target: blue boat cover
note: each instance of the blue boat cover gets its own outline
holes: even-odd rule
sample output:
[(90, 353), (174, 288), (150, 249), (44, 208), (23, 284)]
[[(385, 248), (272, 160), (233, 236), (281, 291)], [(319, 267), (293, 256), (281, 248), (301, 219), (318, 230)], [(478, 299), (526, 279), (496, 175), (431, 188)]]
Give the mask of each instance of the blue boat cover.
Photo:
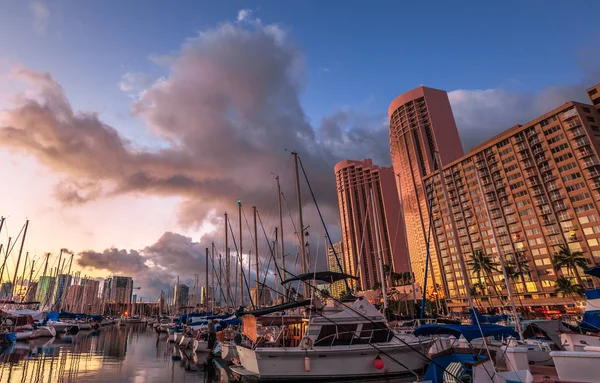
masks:
[(600, 331), (600, 310), (589, 310), (584, 312), (583, 318), (579, 325), (579, 326), (583, 331), (596, 333)]
[(507, 320), (509, 316), (505, 314), (499, 315), (484, 315), (480, 314), (476, 308), (469, 309), (470, 315), (471, 323), (475, 325), (479, 323), (480, 324), (488, 323), (491, 324)]
[(51, 321), (58, 321), (59, 315), (59, 313), (57, 312), (48, 312), (46, 315), (46, 320)]
[(584, 273), (595, 277), (600, 278), (600, 266), (597, 266), (584, 270)]
[(435, 383), (444, 383), (443, 374), (451, 362), (458, 362), (464, 365), (464, 363), (468, 363), (472, 364), (481, 360), (487, 359), (487, 356), (483, 355), (451, 353), (439, 357), (435, 357), (432, 363), (430, 363), (423, 378), (424, 381), (431, 381)]
[(464, 325), (448, 324), (444, 325), (440, 324), (430, 324), (426, 325), (423, 325), (414, 330), (414, 336), (429, 335), (433, 335), (446, 334), (453, 335), (458, 338), (462, 335), (470, 342), (473, 339), (491, 336), (512, 336), (518, 339), (518, 335), (513, 329), (508, 327), (490, 324), (472, 325)]

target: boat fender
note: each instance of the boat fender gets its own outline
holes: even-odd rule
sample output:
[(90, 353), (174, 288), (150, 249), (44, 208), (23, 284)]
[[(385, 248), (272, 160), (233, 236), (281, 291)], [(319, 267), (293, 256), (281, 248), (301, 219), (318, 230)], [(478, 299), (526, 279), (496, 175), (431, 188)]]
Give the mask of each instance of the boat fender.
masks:
[(311, 349), (313, 345), (313, 343), (312, 339), (308, 337), (304, 337), (301, 342), (301, 348), (305, 350), (307, 349)]
[(310, 357), (306, 356), (304, 360), (304, 365), (306, 373), (311, 371), (310, 366)]

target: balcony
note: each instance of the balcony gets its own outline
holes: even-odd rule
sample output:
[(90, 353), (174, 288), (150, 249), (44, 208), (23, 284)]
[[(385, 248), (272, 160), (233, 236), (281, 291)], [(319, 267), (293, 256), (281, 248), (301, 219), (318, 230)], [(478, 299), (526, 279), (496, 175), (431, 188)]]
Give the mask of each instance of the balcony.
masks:
[(483, 177), (482, 180), (483, 185), (490, 185), (492, 182), (491, 178), (489, 177)]
[(592, 166), (600, 165), (600, 162), (595, 158), (588, 158), (590, 159), (586, 159), (583, 163), (583, 167), (585, 168), (588, 168)]
[(523, 165), (525, 169), (527, 169), (535, 166), (535, 163), (533, 161), (527, 160), (525, 161), (523, 161)]
[(558, 190), (560, 187), (561, 186), (555, 183), (550, 183), (547, 185), (547, 189), (550, 193), (550, 191)]
[(548, 215), (552, 214), (552, 211), (548, 205), (544, 205), (539, 208), (539, 213), (542, 215)]
[(485, 162), (478, 161), (476, 167), (480, 170), (482, 170), (486, 168), (486, 166)]
[(519, 136), (515, 136), (515, 143), (520, 144), (518, 143), (523, 143), (524, 141), (524, 139), (522, 135), (517, 135)]
[(575, 128), (577, 129), (570, 130), (568, 134), (571, 139), (574, 139), (578, 137), (585, 136), (586, 134), (585, 130), (580, 128)]
[(524, 161), (525, 160), (530, 159), (531, 157), (529, 153), (530, 152), (521, 152), (519, 153), (518, 153), (520, 160)]
[(537, 131), (534, 129), (530, 130), (527, 134), (528, 139), (529, 138), (537, 135)]
[(534, 138), (529, 141), (530, 146), (537, 145), (537, 144), (541, 144), (541, 140), (537, 137)]
[(557, 214), (557, 218), (561, 221), (571, 220), (573, 217), (567, 212), (562, 211)]
[(566, 128), (569, 129), (573, 129), (577, 127), (581, 126), (581, 120), (578, 118), (576, 118), (571, 120), (566, 124)]
[(582, 138), (584, 139), (579, 139), (574, 142), (574, 147), (576, 148), (580, 148), (591, 144), (589, 140), (586, 138)]
[(569, 206), (563, 203), (558, 203), (554, 204), (555, 211), (563, 211), (568, 209), (569, 207)]
[(547, 158), (545, 155), (542, 155), (535, 158), (536, 164), (540, 165), (541, 164), (549, 160)]
[(538, 187), (537, 187), (532, 190), (532, 195), (535, 196), (540, 196), (544, 194), (544, 190), (542, 188)]
[(545, 149), (544, 148), (540, 146), (541, 147), (538, 147), (534, 149), (533, 150), (532, 152), (535, 156), (536, 155), (544, 153)]
[(523, 172), (523, 173), (526, 178), (536, 177), (537, 175), (537, 173), (535, 171), (531, 170), (527, 170)]
[(493, 172), (499, 171), (499, 169), (497, 165), (493, 165), (489, 167), (490, 172), (495, 173)]
[(557, 176), (555, 174), (551, 173), (548, 173), (542, 177), (542, 179), (544, 183), (557, 179)]
[(483, 189), (485, 193), (491, 193), (495, 191), (495, 189), (493, 187), (489, 186), (485, 186)]
[(564, 196), (559, 193), (560, 192), (550, 193), (550, 200), (554, 202), (560, 200), (564, 199)]
[(556, 223), (556, 221), (552, 218), (545, 218), (542, 220), (542, 224), (545, 225), (552, 225)]
[(529, 187), (533, 187), (541, 185), (539, 178), (535, 177), (527, 181), (527, 183)]
[(506, 197), (509, 195), (505, 192), (507, 191), (500, 191), (497, 193), (499, 197)]
[(589, 171), (588, 172), (588, 177), (593, 178), (600, 176), (600, 171), (596, 170), (591, 170)]
[(593, 150), (585, 149), (584, 150), (580, 150), (580, 151), (576, 153), (577, 158), (584, 158), (589, 156), (593, 156), (594, 154)]
[(544, 196), (540, 197), (538, 197), (534, 199), (534, 204), (537, 206), (547, 204), (549, 203), (548, 199)]
[(506, 184), (503, 182), (500, 181), (495, 183), (495, 187), (496, 189), (500, 189), (506, 187)]
[(503, 179), (502, 175), (498, 172), (499, 173), (495, 173), (492, 178), (495, 181), (499, 181), (503, 180)]
[(592, 188), (595, 189), (600, 189), (600, 181), (596, 180), (594, 180), (594, 182), (592, 184)]
[(487, 202), (491, 202), (496, 201), (496, 197), (492, 194), (488, 195), (486, 195), (486, 200)]
[(520, 143), (516, 145), (517, 151), (519, 152), (527, 150), (527, 146), (525, 145), (526, 144)]
[(500, 207), (497, 202), (490, 202), (488, 205), (490, 209), (499, 209)]
[(502, 199), (500, 204), (502, 205), (500, 206), (506, 207), (504, 206), (509, 206), (511, 204), (509, 200), (507, 199), (509, 198), (504, 198), (506, 199)]
[(544, 172), (551, 171), (553, 168), (553, 166), (549, 164), (542, 166), (539, 168), (540, 172)]

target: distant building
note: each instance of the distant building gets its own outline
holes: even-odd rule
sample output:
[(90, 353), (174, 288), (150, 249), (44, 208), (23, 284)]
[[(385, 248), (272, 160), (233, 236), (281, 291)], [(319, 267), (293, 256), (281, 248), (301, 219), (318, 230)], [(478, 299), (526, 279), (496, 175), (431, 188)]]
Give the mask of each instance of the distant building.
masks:
[(75, 284), (68, 287), (67, 292), (62, 302), (62, 308), (67, 311), (74, 312), (79, 312), (83, 311), (81, 305), (82, 307), (83, 286)]
[(5, 299), (10, 299), (10, 298), (12, 291), (12, 282), (5, 282), (1, 284), (0, 298)]
[(64, 274), (59, 274), (56, 280), (56, 285), (54, 295), (54, 310), (60, 310), (60, 307), (66, 295), (68, 287), (70, 286), (72, 278), (70, 275)]
[(81, 285), (83, 286), (82, 301), (82, 307), (84, 312), (89, 313), (93, 313), (94, 306), (97, 304), (98, 300), (99, 291), (100, 283), (98, 280), (88, 279), (81, 279)]
[(44, 306), (52, 303), (53, 299), (55, 284), (55, 277), (49, 276), (43, 276), (39, 278), (37, 286), (35, 300), (40, 302), (41, 306)]
[(114, 276), (104, 281), (104, 290), (103, 295), (107, 298), (106, 303), (117, 304), (122, 304), (127, 305), (132, 303), (133, 283), (133, 279), (130, 277)]
[(28, 289), (25, 297), (25, 301), (30, 302), (36, 301), (36, 297), (37, 289), (38, 282), (31, 282), (29, 283), (29, 287)]
[(188, 306), (189, 290), (190, 290), (188, 285), (183, 284), (178, 285), (180, 286), (176, 286), (174, 299), (176, 307), (184, 307)]
[[(204, 305), (205, 306), (207, 306), (214, 302), (214, 287), (212, 286), (208, 286), (207, 290), (203, 285), (201, 288), (200, 299), (200, 303)], [(205, 297), (207, 298), (207, 302), (205, 302)], [(208, 295), (205, 294), (207, 293)]]
[[(343, 160), (336, 164), (334, 170), (335, 174), (343, 244), (344, 272), (359, 277), (358, 290), (369, 290), (382, 281), (379, 266), (379, 252), (381, 248), (383, 264), (389, 266), (391, 270), (397, 273), (409, 271), (409, 261), (406, 252), (404, 221), (401, 215), (400, 202), (396, 187), (396, 177), (392, 168), (374, 165), (371, 159), (365, 159), (361, 161)], [(354, 281), (348, 281), (354, 287)]]
[[(328, 270), (335, 272), (342, 272), (337, 262), (335, 254), (336, 256), (336, 253), (340, 263), (344, 268), (344, 263), (342, 241), (333, 244), (333, 248), (328, 246)], [(335, 298), (339, 298), (342, 294), (346, 292), (346, 283), (342, 280), (334, 283), (328, 286), (331, 295)], [(348, 281), (351, 286), (353, 281), (348, 280)]]
[(257, 296), (257, 287), (250, 287), (250, 295), (253, 303), (261, 307), (270, 306), (272, 298), (269, 289), (262, 285), (258, 292)]

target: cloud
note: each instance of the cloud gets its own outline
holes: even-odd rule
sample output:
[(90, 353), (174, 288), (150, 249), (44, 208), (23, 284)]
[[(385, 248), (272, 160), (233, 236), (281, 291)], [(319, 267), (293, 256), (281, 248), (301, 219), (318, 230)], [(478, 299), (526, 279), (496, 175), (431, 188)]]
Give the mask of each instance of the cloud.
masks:
[(139, 92), (151, 86), (158, 80), (157, 76), (141, 73), (136, 73), (128, 72), (123, 75), (119, 83), (119, 87), (122, 91), (127, 92)]
[(514, 91), (502, 88), (475, 90), (460, 89), (452, 91), (448, 94), (457, 125), (461, 136), (463, 147), (467, 150), (517, 124), (524, 124), (546, 113), (568, 101), (576, 101), (589, 103), (585, 90), (600, 81), (600, 52), (597, 48), (600, 40), (591, 45), (597, 49), (582, 49), (580, 53), (579, 64), (582, 74), (581, 80), (574, 84), (546, 87), (538, 92)]
[(252, 14), (252, 10), (250, 9), (242, 9), (238, 11), (237, 20), (238, 21), (244, 21), (248, 19)]
[(46, 32), (49, 22), (50, 16), (50, 12), (46, 5), (40, 1), (34, 1), (30, 4), (29, 8), (33, 15), (34, 19), (34, 27), (37, 33), (42, 34)]

